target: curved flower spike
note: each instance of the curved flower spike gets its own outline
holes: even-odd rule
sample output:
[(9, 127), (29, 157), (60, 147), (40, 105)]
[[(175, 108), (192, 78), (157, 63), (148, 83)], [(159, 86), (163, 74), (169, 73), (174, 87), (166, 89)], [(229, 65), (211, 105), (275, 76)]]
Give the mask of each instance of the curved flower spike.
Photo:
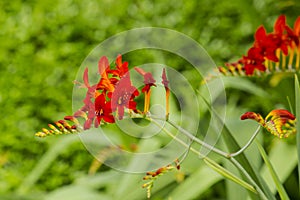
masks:
[(295, 126), (296, 120), (295, 116), (288, 111), (283, 109), (276, 109), (272, 111), (267, 115), (265, 119), (263, 119), (261, 115), (257, 113), (253, 112), (247, 112), (241, 116), (241, 120), (250, 119), (252, 119), (256, 121), (264, 127), (267, 131), (276, 136), (280, 138), (286, 138), (290, 136), (291, 135), (296, 133), (296, 129)]
[[(286, 21), (285, 15), (280, 15), (274, 24), (273, 32), (268, 32), (263, 25), (259, 26), (254, 35), (254, 42), (248, 51), (246, 55), (241, 57), (237, 62), (231, 63), (226, 63), (225, 66), (218, 67), (218, 71), (222, 74), (226, 76), (231, 76), (229, 75), (238, 76), (260, 76), (260, 75), (287, 71), (292, 72), (298, 71), (300, 68), (300, 17), (295, 21), (294, 28), (289, 27)], [(207, 77), (207, 80), (211, 79), (211, 77)]]
[(148, 182), (142, 185), (142, 188), (146, 188), (147, 190), (147, 198), (149, 199), (151, 196), (151, 191), (154, 184), (155, 180), (157, 180), (159, 176), (161, 176), (173, 170), (174, 169), (180, 170), (180, 163), (178, 159), (177, 158), (174, 162), (174, 163), (162, 167), (153, 172), (148, 172), (147, 171), (146, 176), (143, 177), (143, 180), (147, 180)]

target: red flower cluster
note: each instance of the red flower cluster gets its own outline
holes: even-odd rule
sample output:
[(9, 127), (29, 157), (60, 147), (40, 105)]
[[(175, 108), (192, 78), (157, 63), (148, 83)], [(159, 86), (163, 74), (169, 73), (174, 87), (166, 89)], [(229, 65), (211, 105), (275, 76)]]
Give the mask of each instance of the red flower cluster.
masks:
[(74, 113), (74, 117), (82, 117), (86, 119), (84, 125), (84, 129), (90, 129), (92, 122), (96, 128), (102, 123), (100, 122), (114, 123), (115, 121), (113, 114), (116, 111), (118, 119), (123, 119), (124, 113), (125, 108), (132, 110), (137, 113), (136, 103), (134, 100), (135, 97), (139, 96), (139, 92), (132, 84), (130, 79), (130, 75), (128, 71), (128, 62), (122, 62), (122, 58), (119, 54), (114, 64), (116, 64), (115, 69), (111, 69), (108, 59), (105, 56), (101, 57), (98, 63), (98, 71), (101, 76), (100, 80), (96, 85), (90, 86), (88, 79), (88, 69), (86, 68), (83, 76), (84, 84), (87, 89), (86, 96), (84, 100), (84, 106)]
[[(142, 93), (145, 93), (144, 112), (139, 111), (137, 108), (137, 103), (134, 99), (140, 95), (140, 93), (137, 88), (133, 86), (130, 78), (130, 74), (128, 70), (128, 62), (122, 62), (122, 56), (118, 55), (115, 62), (115, 67), (111, 68), (108, 60), (106, 56), (101, 57), (98, 63), (98, 71), (101, 77), (98, 83), (93, 85), (89, 84), (88, 68), (85, 69), (83, 76), (83, 84), (76, 81), (74, 82), (87, 89), (86, 95), (83, 101), (84, 105), (71, 116), (67, 116), (63, 119), (53, 124), (57, 125), (48, 124), (51, 130), (43, 129), (42, 132), (38, 132), (36, 135), (41, 137), (53, 134), (70, 133), (79, 132), (83, 129), (84, 130), (91, 128), (92, 125), (97, 128), (102, 123), (115, 123), (115, 117), (120, 120), (124, 118), (125, 111), (138, 113), (146, 113), (149, 111), (151, 88), (151, 86), (156, 86), (154, 78), (150, 72), (145, 72), (143, 69), (135, 67), (135, 70), (143, 76), (145, 85), (142, 89)], [(166, 88), (164, 82), (167, 82), (165, 70), (163, 72), (163, 83)], [(83, 128), (80, 124), (78, 118), (84, 119)], [(67, 121), (72, 122), (73, 125), (69, 125)]]
[[(243, 57), (235, 63), (227, 63), (225, 67), (219, 67), (219, 71), (227, 76), (228, 73), (232, 74), (236, 74), (236, 73), (248, 75), (253, 75), (256, 70), (263, 72), (269, 70), (273, 70), (273, 63), (276, 67), (276, 70), (279, 70), (279, 64), (282, 57), (281, 69), (284, 70), (286, 66), (286, 57), (289, 56), (288, 68), (292, 69), (292, 66), (295, 62), (295, 68), (298, 69), (299, 67), (300, 51), (299, 39), (300, 41), (300, 17), (298, 17), (294, 25), (293, 29), (289, 27), (286, 23), (286, 18), (284, 15), (280, 15), (274, 25), (274, 29), (272, 33), (267, 33), (264, 26), (260, 26), (257, 30), (254, 36), (255, 40), (252, 47), (248, 50), (247, 55)], [(296, 53), (296, 58), (294, 56)]]

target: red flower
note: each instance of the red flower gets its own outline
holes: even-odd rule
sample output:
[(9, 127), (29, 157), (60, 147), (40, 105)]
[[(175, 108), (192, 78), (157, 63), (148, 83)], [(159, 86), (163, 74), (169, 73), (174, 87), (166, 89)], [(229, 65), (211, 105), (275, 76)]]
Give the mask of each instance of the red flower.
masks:
[(276, 49), (278, 48), (279, 38), (278, 38), (273, 34), (267, 34), (265, 28), (262, 26), (260, 26), (257, 30), (255, 34), (255, 38), (254, 47), (255, 47), (259, 50), (256, 51), (259, 52), (259, 60), (264, 59), (264, 57), (275, 62), (278, 62), (278, 59), (276, 55)]
[(261, 54), (261, 50), (262, 49), (253, 47), (249, 49), (248, 54), (247, 56), (243, 56), (243, 57), (240, 61), (239, 59), (239, 63), (244, 65), (244, 68), (246, 75), (252, 75), (255, 69), (259, 70), (260, 71), (265, 71), (266, 69), (266, 68), (263, 63), (264, 61), (264, 59), (262, 55)]
[(278, 48), (279, 48), (283, 51), (284, 55), (287, 55), (288, 53), (288, 47), (292, 47), (293, 43), (294, 42), (297, 46), (299, 43), (299, 42), (298, 38), (291, 28), (286, 24), (286, 18), (284, 15), (280, 15), (282, 16), (279, 16), (274, 25), (274, 37), (277, 37), (278, 39)]
[(133, 99), (139, 95), (139, 94), (138, 90), (131, 84), (129, 72), (123, 76), (123, 78), (116, 84), (114, 92), (110, 95), (111, 97), (111, 107), (113, 112), (116, 111), (118, 112), (118, 118), (119, 120), (123, 119), (124, 113), (124, 109), (127, 108), (132, 110), (136, 112), (137, 111), (136, 107), (136, 103)]
[(275, 109), (270, 112), (264, 120), (261, 115), (257, 113), (251, 112), (247, 112), (241, 116), (242, 121), (243, 120), (248, 119), (252, 119), (256, 121), (260, 124), (268, 131), (272, 134), (280, 138), (284, 138), (288, 137), (292, 134), (295, 134), (296, 132), (295, 124), (296, 120), (295, 116), (288, 111), (283, 109)]
[(102, 119), (106, 122), (110, 123), (114, 123), (115, 122), (114, 118), (112, 114), (111, 104), (109, 100), (107, 103), (104, 94), (100, 94), (95, 100), (95, 114), (97, 118), (99, 124), (100, 124)]

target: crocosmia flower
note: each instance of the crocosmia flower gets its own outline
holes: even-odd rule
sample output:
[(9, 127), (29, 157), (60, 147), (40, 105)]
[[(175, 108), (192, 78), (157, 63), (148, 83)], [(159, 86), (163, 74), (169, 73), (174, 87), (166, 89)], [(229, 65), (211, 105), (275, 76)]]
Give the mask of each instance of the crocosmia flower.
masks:
[(291, 135), (296, 133), (296, 129), (295, 126), (296, 120), (295, 116), (288, 111), (283, 109), (275, 109), (277, 110), (273, 110), (266, 116), (265, 120), (260, 114), (253, 112), (247, 112), (241, 116), (242, 121), (243, 120), (247, 119), (251, 119), (256, 121), (261, 125), (269, 132), (274, 135), (280, 138), (286, 138), (290, 136)]

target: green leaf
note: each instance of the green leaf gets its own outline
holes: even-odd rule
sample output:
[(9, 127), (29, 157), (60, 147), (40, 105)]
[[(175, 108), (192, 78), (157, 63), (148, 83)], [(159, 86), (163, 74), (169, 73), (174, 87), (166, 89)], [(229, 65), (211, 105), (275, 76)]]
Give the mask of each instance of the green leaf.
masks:
[(282, 184), (270, 161), (267, 154), (266, 153), (264, 149), (258, 141), (256, 139), (256, 143), (260, 152), (261, 155), (269, 171), (276, 186), (278, 192), (282, 200), (289, 200), (289, 198)]
[[(297, 75), (295, 75), (295, 107), (296, 117), (297, 119), (300, 115), (300, 92), (299, 83)], [(300, 134), (299, 136), (300, 130), (300, 125), (299, 120), (296, 124), (297, 134), (296, 138), (297, 137), (296, 141), (297, 141), (298, 163), (298, 174), (300, 174), (300, 143)], [(299, 177), (299, 183), (300, 181), (300, 175)], [(299, 188), (300, 190), (300, 186), (299, 184)]]
[(240, 178), (233, 174), (229, 171), (222, 167), (217, 163), (212, 160), (205, 158), (204, 157), (204, 162), (210, 166), (213, 169), (220, 174), (228, 179), (229, 179), (245, 188), (254, 193), (258, 193), (257, 192), (253, 186), (242, 180)]
[(236, 89), (244, 91), (257, 96), (268, 98), (269, 96), (269, 94), (263, 89), (256, 84), (255, 84), (248, 79), (236, 77), (223, 77), (222, 79), (226, 88), (236, 88)]
[[(275, 139), (273, 142), (272, 147), (268, 153), (268, 157), (272, 164), (279, 178), (282, 182), (285, 182), (292, 173), (298, 163), (297, 148), (296, 146), (288, 143), (279, 139)], [(276, 191), (276, 187), (274, 182), (265, 164), (261, 169), (261, 174), (264, 179), (273, 193), (277, 192)], [(288, 165), (284, 165), (281, 163), (289, 163)]]

